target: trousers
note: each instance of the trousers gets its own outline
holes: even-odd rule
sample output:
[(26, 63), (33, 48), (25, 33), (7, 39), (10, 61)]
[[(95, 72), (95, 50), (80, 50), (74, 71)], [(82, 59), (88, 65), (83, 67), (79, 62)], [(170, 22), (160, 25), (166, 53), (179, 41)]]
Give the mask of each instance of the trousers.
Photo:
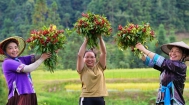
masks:
[(80, 97), (79, 101), (79, 105), (105, 105), (104, 97)]

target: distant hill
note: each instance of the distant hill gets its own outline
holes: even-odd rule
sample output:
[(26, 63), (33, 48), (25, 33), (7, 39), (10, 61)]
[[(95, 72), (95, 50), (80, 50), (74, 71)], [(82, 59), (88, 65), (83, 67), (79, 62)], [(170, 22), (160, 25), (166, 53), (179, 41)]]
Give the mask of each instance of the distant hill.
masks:
[(176, 40), (179, 41), (183, 41), (189, 45), (189, 33), (176, 33)]

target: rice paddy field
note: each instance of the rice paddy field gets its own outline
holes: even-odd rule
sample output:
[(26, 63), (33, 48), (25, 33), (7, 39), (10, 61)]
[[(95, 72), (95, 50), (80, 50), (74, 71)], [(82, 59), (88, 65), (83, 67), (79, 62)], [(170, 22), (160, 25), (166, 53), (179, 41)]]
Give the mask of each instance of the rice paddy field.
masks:
[[(156, 98), (157, 90), (159, 86), (159, 71), (149, 68), (150, 69), (143, 68), (145, 69), (120, 69), (106, 70), (105, 72), (106, 84), (108, 89), (109, 95), (110, 96), (105, 97), (106, 105), (154, 105), (155, 103)], [(57, 70), (53, 73), (48, 72), (50, 71), (37, 70), (37, 71), (32, 72), (32, 76), (35, 90), (36, 90), (39, 105), (78, 105), (78, 103), (81, 87), (80, 79), (79, 75), (76, 71), (72, 70)], [(186, 105), (189, 105), (189, 78), (188, 76), (185, 85), (184, 95), (186, 103)], [(189, 75), (189, 73), (186, 74)]]

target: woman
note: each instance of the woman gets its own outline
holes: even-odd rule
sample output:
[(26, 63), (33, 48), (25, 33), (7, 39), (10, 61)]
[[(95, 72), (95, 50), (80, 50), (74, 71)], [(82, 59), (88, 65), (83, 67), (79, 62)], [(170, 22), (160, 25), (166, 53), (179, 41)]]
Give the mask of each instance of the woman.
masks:
[(23, 51), (25, 47), (25, 41), (20, 37), (14, 36), (16, 37), (11, 37), (4, 40), (0, 43), (0, 61), (3, 61), (2, 66), (3, 72), (5, 76), (7, 85), (9, 90), (8, 96), (8, 100), (7, 105), (37, 105), (37, 99), (35, 91), (33, 87), (32, 81), (31, 77), (30, 72), (34, 71), (42, 62), (51, 56), (51, 54), (47, 53), (42, 54), (40, 57), (37, 57), (33, 55), (24, 56), (20, 57), (19, 56)]
[(106, 68), (106, 51), (105, 44), (101, 36), (99, 36), (100, 44), (100, 51), (101, 51), (98, 62), (96, 62), (96, 54), (91, 50), (85, 51), (87, 44), (88, 40), (86, 38), (80, 48), (79, 53), (78, 51), (77, 66), (77, 71), (80, 75), (80, 77), (82, 84), (82, 91), (80, 96), (79, 105), (105, 105), (104, 96), (108, 96), (108, 94), (105, 83), (104, 71)]
[(171, 43), (165, 44), (161, 46), (161, 50), (166, 54), (169, 55), (169, 59), (167, 59), (146, 49), (141, 43), (136, 44), (136, 46), (135, 47), (141, 51), (146, 55), (142, 57), (142, 60), (145, 61), (145, 64), (158, 70), (161, 72), (160, 79), (160, 87), (158, 93), (157, 99), (156, 101), (156, 105), (184, 105), (185, 103), (183, 96), (184, 84), (184, 83), (186, 79), (186, 73), (187, 67), (185, 63), (183, 63), (187, 60), (189, 60), (189, 46), (183, 42), (173, 42), (175, 43)]

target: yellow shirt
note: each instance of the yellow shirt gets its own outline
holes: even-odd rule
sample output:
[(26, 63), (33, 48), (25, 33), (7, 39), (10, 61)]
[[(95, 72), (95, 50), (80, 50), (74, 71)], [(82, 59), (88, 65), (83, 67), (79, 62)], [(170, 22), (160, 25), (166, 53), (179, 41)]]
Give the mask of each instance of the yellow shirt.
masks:
[(80, 75), (81, 80), (82, 84), (82, 91), (80, 97), (95, 97), (108, 96), (108, 93), (106, 88), (105, 81), (104, 72), (105, 68), (103, 69), (99, 62), (93, 67), (93, 69), (88, 68), (86, 65), (84, 67)]

